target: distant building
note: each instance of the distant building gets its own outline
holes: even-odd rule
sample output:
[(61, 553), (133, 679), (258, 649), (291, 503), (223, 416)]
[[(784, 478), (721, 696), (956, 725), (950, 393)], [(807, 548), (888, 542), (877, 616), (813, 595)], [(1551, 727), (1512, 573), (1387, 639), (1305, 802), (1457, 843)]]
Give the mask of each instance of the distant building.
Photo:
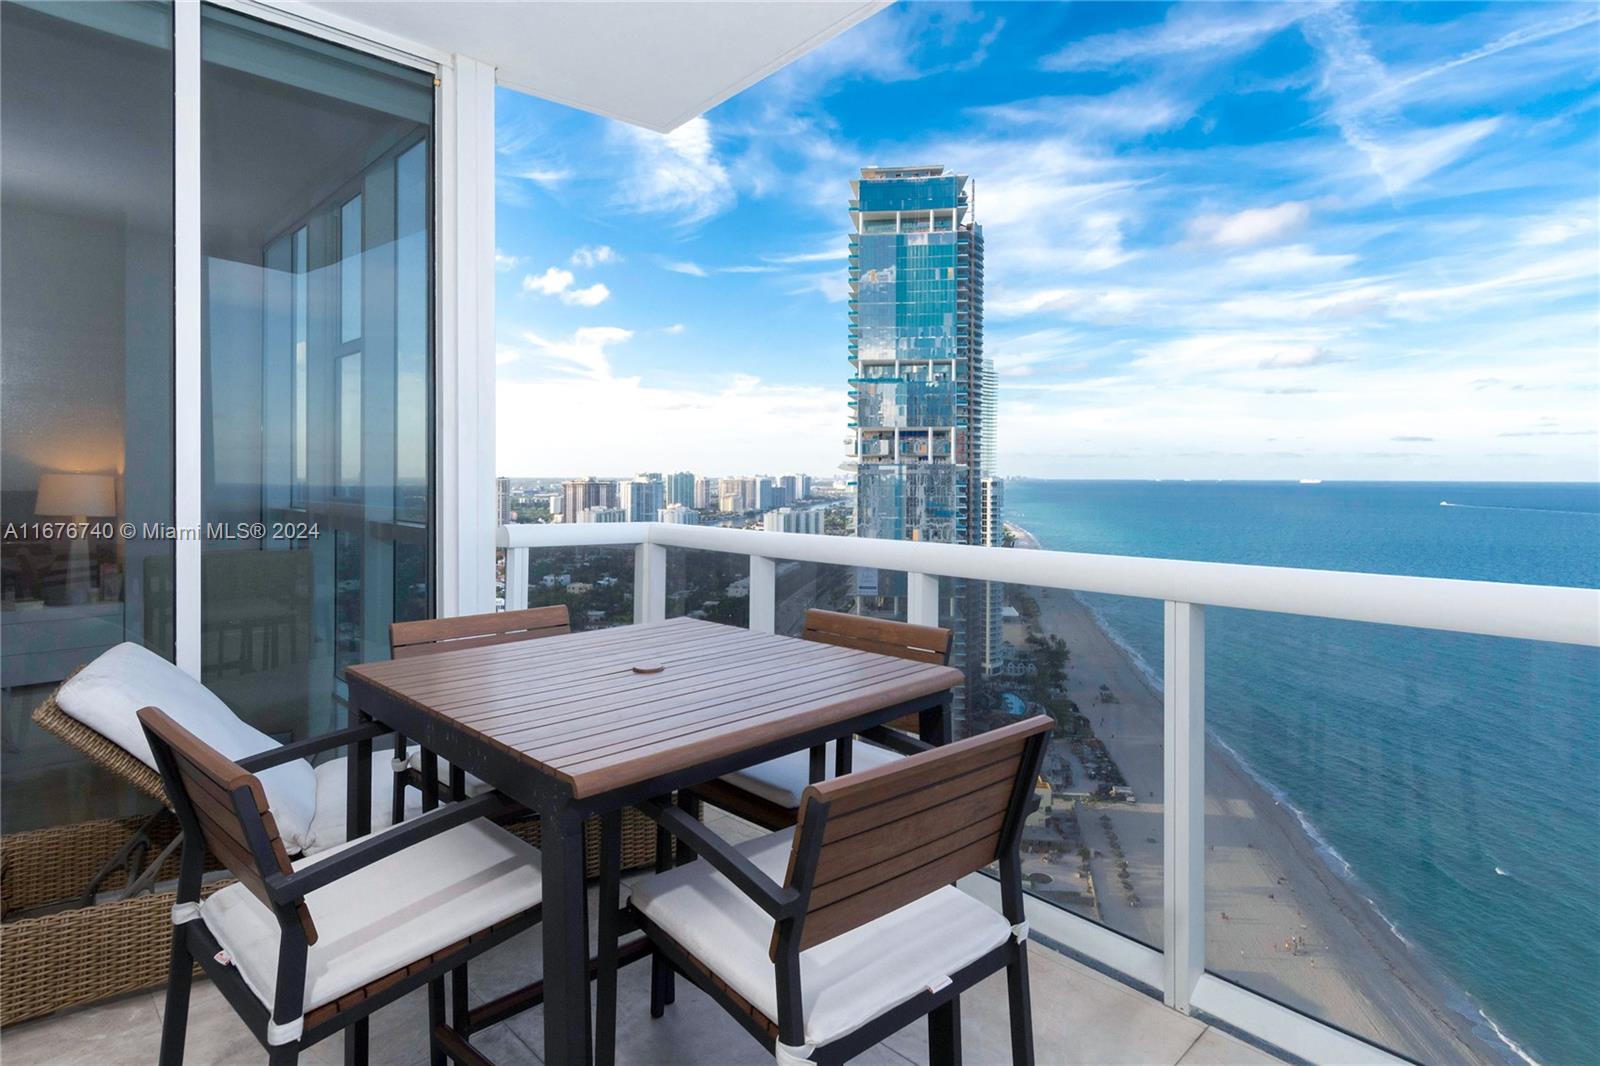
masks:
[[(973, 649), (985, 674), (993, 674), (1002, 669), (1005, 647), (1003, 628), (1005, 607), (1003, 585), (995, 582), (971, 582), (969, 588), (975, 625), (975, 640)], [(999, 547), (1003, 545), (1004, 533), (1003, 513), (1004, 479), (992, 476), (985, 476), (980, 479), (977, 515), (978, 528), (974, 542), (982, 546)]]
[(696, 477), (690, 472), (678, 472), (665, 476), (665, 501), (667, 505), (679, 504), (685, 507), (696, 507), (695, 499)]
[[(975, 186), (972, 177), (937, 166), (867, 167), (852, 185), (848, 325), (857, 536), (959, 544), (984, 544), (984, 528), (1001, 526), (998, 506), (988, 511), (984, 485), (993, 474), (996, 385), (983, 348), (984, 240), (975, 218)], [(979, 582), (951, 581), (939, 611), (953, 629), (952, 660), (974, 674), (999, 656), (988, 649), (990, 593)], [(903, 578), (897, 574), (861, 574), (857, 594), (896, 598), (903, 595)]]
[(663, 482), (659, 475), (641, 475), (628, 481), (618, 482), (618, 506), (626, 513), (625, 521), (635, 522), (652, 521), (665, 504)]
[(586, 523), (623, 522), (627, 521), (626, 513), (621, 507), (589, 507), (579, 512), (576, 519), (577, 523)]
[(699, 525), (699, 511), (680, 503), (671, 503), (657, 513), (657, 520), (666, 523), (692, 525)]
[(535, 497), (536, 502), (543, 503), (552, 519), (557, 519), (563, 514), (564, 497), (560, 492), (545, 494)]
[(496, 477), (497, 512), (499, 524), (507, 524), (515, 521), (515, 515), (512, 509), (511, 483), (509, 478), (503, 477)]
[(763, 529), (768, 532), (806, 533), (819, 535), (823, 533), (823, 510), (819, 508), (797, 509), (783, 507), (767, 512), (763, 517)]
[(696, 477), (694, 487), (693, 506), (698, 509), (717, 508), (720, 497), (719, 484), (717, 480), (709, 477)]
[(780, 498), (777, 506), (786, 506), (810, 498), (812, 494), (812, 480), (809, 475), (800, 474), (782, 475), (776, 481), (777, 493)]
[(564, 482), (562, 488), (563, 503), (561, 512), (564, 521), (572, 522), (581, 521), (584, 512), (593, 508), (611, 508), (617, 505), (616, 486), (614, 482), (585, 477)]

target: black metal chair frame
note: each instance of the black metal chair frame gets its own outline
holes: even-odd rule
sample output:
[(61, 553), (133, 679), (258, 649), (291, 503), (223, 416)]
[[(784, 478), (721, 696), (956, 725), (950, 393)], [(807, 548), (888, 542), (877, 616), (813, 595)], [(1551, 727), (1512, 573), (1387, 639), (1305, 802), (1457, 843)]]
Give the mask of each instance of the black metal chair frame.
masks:
[[(230, 794), (231, 806), (249, 840), (252, 857), (271, 897), (271, 906), (281, 930), (275, 1004), (269, 1011), (247, 985), (236, 967), (217, 961), (220, 945), (201, 919), (174, 925), (160, 1056), (160, 1066), (182, 1066), (193, 965), (198, 963), (268, 1053), (271, 1066), (294, 1063), (302, 1051), (330, 1036), (356, 1025), (345, 1061), (360, 1066), (366, 1064), (367, 1020), (373, 1012), (423, 986), (429, 986), (430, 1053), (433, 1066), (442, 1066), (448, 1056), (467, 1062), (487, 1062), (469, 1045), (469, 1017), (458, 1003), (453, 1026), (445, 1019), (443, 978), (473, 958), (540, 922), (542, 908), (536, 906), (489, 930), (415, 974), (411, 974), (308, 1027), (292, 1043), (268, 1044), (268, 1024), (287, 1024), (302, 1016), (308, 944), (298, 908), (311, 892), (429, 838), (480, 818), (496, 818), (516, 806), (496, 792), (428, 811), (419, 817), (369, 838), (311, 866), (287, 875), (279, 871), (266, 828), (248, 788), (237, 788)], [(146, 729), (166, 791), (185, 834), (176, 899), (179, 906), (199, 903), (206, 851), (204, 832), (168, 744)], [(331, 748), (365, 742), (390, 730), (371, 722), (308, 739), (235, 761), (240, 768), (252, 773)], [(436, 799), (436, 790), (425, 790), (426, 799)]]
[[(601, 953), (615, 943), (609, 925), (619, 934), (635, 928), (644, 930), (665, 970), (664, 979), (653, 974), (651, 1016), (659, 1019), (672, 999), (671, 974), (681, 973), (742, 1023), (770, 1051), (777, 1040), (794, 1048), (804, 1044), (800, 964), (800, 936), (824, 835), (829, 805), (808, 795), (790, 886), (779, 885), (693, 815), (681, 798), (677, 805), (662, 797), (639, 806), (693, 856), (704, 860), (774, 919), (776, 930), (775, 975), (778, 1009), (776, 1038), (740, 1003), (692, 961), (689, 953), (661, 928), (631, 906), (619, 913), (616, 883), (601, 880)], [(933, 1066), (958, 1066), (961, 1060), (959, 997), (965, 991), (1001, 969), (1007, 970), (1013, 1064), (1032, 1066), (1034, 1058), (1025, 940), (1012, 938), (950, 976), (950, 984), (935, 991), (924, 991), (847, 1035), (814, 1050), (811, 1058), (821, 1066), (844, 1063), (925, 1015), (929, 1019), (930, 1059)], [(1034, 787), (1050, 737), (1043, 733), (1027, 740), (1002, 831), (998, 856), (1002, 914), (1014, 927), (1026, 922), (1019, 846), (1026, 818), (1037, 805)], [(615, 975), (602, 969), (597, 994), (597, 1014), (603, 1019), (616, 1015)], [(608, 1066), (614, 1061), (614, 1030), (597, 1026), (596, 1063)], [(813, 750), (813, 781), (822, 761)]]

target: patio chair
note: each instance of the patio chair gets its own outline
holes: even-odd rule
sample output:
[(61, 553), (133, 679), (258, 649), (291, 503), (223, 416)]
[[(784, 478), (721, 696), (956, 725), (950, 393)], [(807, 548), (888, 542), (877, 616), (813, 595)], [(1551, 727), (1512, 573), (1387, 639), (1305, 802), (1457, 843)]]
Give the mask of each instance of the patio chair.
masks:
[[(566, 604), (513, 611), (493, 612), (458, 617), (390, 623), (391, 658), (398, 659), (468, 648), (507, 643), (571, 633), (570, 618)], [(425, 762), (434, 764), (429, 772), (437, 781), (446, 782), (452, 798), (459, 799), (489, 791), (488, 784), (419, 750), (408, 754), (406, 737), (396, 735), (393, 765), (394, 774), (391, 813), (394, 823), (402, 820), (406, 812), (407, 788), (426, 791)]]
[[(137, 713), (185, 836), (177, 898), (160, 1058), (161, 1066), (182, 1066), (193, 965), (198, 962), (263, 1046), (273, 1066), (296, 1062), (301, 1051), (350, 1026), (359, 1026), (355, 1061), (365, 1061), (365, 1024), (370, 1013), (424, 985), (428, 985), (430, 1061), (484, 1062), (461, 1031), (445, 1022), (443, 975), (539, 921), (542, 899), (539, 851), (487, 821), (509, 805), (493, 793), (441, 808), (320, 855), (292, 863), (262, 781), (153, 706)], [(207, 848), (224, 862), (238, 881), (201, 901), (201, 880)]]
[[(1008, 975), (1013, 1063), (1033, 1063), (1019, 841), (1053, 720), (1038, 716), (979, 736), (807, 787), (797, 826), (733, 846), (663, 799), (648, 802), (644, 809), (701, 859), (633, 882), (623, 925), (637, 925), (671, 966), (717, 1001), (774, 1053), (780, 1066), (844, 1063), (923, 1015), (929, 1018), (930, 1052), (934, 1064), (958, 1063), (960, 993), (1003, 968)], [(999, 865), (1002, 915), (951, 884), (997, 861)], [(615, 983), (602, 981), (601, 1017), (614, 1004)], [(601, 1031), (601, 1061), (610, 1061), (612, 1034)], [(659, 1017), (666, 1006), (653, 994), (652, 1015)]]
[[(153, 755), (136, 716), (142, 706), (160, 706), (192, 732), (229, 757), (242, 760), (284, 748), (276, 740), (243, 721), (209, 689), (169, 661), (139, 645), (127, 641), (107, 651), (77, 671), (34, 711), (33, 721), (107, 771), (164, 804), (93, 878), (84, 893), (85, 903), (94, 896), (100, 883), (116, 869), (129, 865), (129, 884), (122, 894), (127, 897), (149, 888), (166, 859), (181, 846), (181, 838), (173, 840), (158, 856), (135, 869), (149, 846), (148, 834), (157, 821), (171, 817)], [(288, 854), (311, 855), (344, 842), (347, 804), (347, 760), (344, 755), (312, 765), (303, 741), (289, 746), (299, 753), (288, 760), (273, 760), (260, 778), (272, 802)], [(390, 792), (387, 775), (374, 774), (373, 825), (378, 829), (391, 821)], [(422, 810), (418, 799), (407, 809)]]
[[(813, 778), (810, 755), (798, 752), (737, 771), (694, 788), (698, 797), (767, 829), (784, 828), (795, 824), (802, 793)], [(947, 664), (952, 637), (949, 630), (810, 608), (804, 616), (803, 639), (924, 662)], [(913, 715), (892, 722), (889, 729), (875, 731), (871, 738), (877, 743), (829, 742), (823, 757), (823, 775), (869, 769), (891, 763), (906, 753), (926, 747), (915, 740), (919, 727), (918, 717)]]

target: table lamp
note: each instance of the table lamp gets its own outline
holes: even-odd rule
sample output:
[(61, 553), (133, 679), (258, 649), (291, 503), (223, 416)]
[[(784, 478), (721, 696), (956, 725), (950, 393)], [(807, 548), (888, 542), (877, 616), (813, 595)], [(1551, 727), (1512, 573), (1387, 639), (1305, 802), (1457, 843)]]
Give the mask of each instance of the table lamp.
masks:
[[(115, 480), (112, 475), (53, 472), (40, 475), (34, 513), (41, 518), (58, 518), (70, 521), (83, 521), (116, 516)], [(64, 603), (71, 604), (84, 602), (88, 599), (87, 533), (86, 529), (81, 535), (70, 538), (66, 580), (64, 586)]]

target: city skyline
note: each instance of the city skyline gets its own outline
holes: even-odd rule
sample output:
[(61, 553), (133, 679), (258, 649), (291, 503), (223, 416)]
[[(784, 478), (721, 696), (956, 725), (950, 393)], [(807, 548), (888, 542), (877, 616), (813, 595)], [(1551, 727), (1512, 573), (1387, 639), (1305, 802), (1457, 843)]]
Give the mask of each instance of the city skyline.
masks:
[(998, 442), (998, 473), (1041, 477), (1593, 480), (1598, 476), (1596, 394), (1593, 8), (1572, 6), (1049, 5), (960, 7), (924, 4), (893, 7), (704, 117), (664, 137), (506, 93), (499, 117), (501, 471), (665, 464), (830, 470), (837, 466), (845, 400), (838, 378), (848, 222), (839, 201), (862, 164), (934, 160), (974, 175), (988, 242), (989, 343), (1006, 412)]

